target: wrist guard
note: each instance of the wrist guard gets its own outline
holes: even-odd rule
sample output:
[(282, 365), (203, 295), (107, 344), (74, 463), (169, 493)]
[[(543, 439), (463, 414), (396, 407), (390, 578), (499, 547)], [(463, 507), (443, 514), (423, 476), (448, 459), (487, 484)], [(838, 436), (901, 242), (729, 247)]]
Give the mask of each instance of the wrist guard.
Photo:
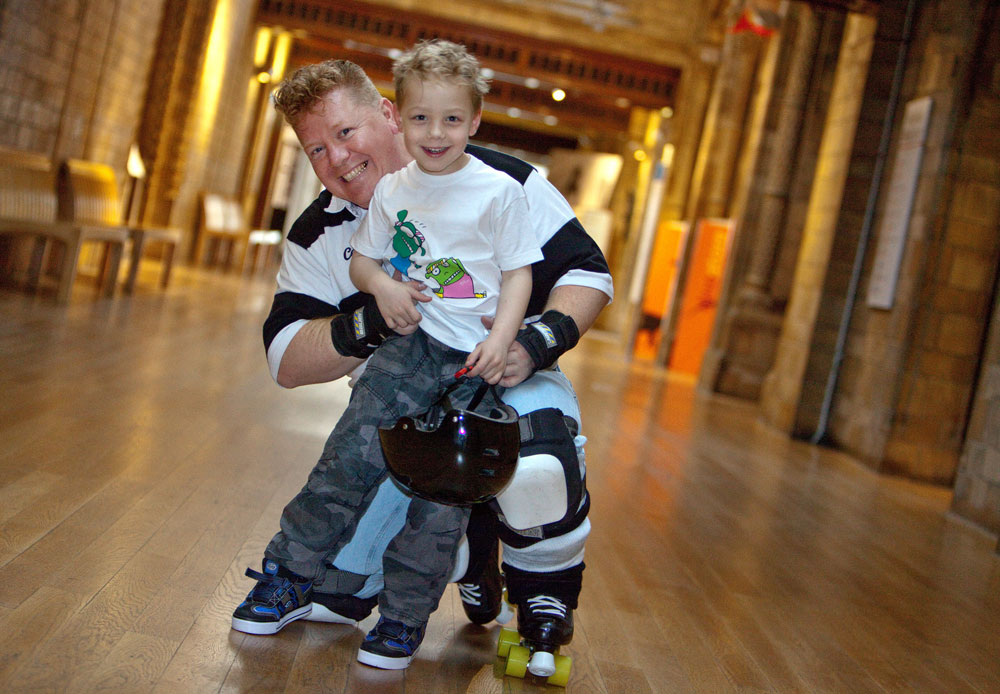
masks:
[(532, 360), (536, 370), (547, 368), (556, 362), (559, 356), (576, 345), (580, 336), (579, 330), (571, 317), (554, 310), (549, 310), (544, 313), (538, 321), (527, 325), (516, 334), (515, 341), (522, 345)]
[(371, 355), (375, 348), (381, 344), (384, 338), (395, 333), (386, 325), (373, 296), (369, 296), (363, 305), (352, 312), (334, 316), (331, 322), (331, 340), (337, 352), (343, 356), (366, 358)]

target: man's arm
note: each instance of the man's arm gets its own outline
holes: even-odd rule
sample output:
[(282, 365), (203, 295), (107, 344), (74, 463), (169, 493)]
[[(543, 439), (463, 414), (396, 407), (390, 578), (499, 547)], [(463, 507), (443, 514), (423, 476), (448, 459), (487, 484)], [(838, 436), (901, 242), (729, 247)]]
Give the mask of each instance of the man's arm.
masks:
[(581, 335), (585, 333), (590, 328), (609, 301), (608, 295), (602, 291), (588, 287), (572, 285), (565, 285), (553, 288), (546, 305), (545, 310), (555, 310), (573, 318)]
[(331, 340), (331, 318), (317, 318), (309, 321), (302, 326), (286, 347), (280, 363), (276, 380), (281, 387), (290, 388), (305, 385), (329, 382), (347, 375), (364, 361), (359, 358), (343, 356), (336, 351)]

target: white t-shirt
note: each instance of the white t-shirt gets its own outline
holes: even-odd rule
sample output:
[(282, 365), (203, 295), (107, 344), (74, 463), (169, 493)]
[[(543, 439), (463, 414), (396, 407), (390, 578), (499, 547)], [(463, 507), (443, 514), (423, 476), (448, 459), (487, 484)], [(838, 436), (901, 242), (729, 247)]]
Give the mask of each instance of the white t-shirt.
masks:
[(470, 351), (488, 335), (480, 317), (495, 315), (501, 286), (501, 272), (531, 265), (544, 258), (537, 238), (530, 231), (527, 200), (523, 188), (514, 179), (470, 156), (461, 170), (445, 175), (426, 174), (413, 162), (399, 171), (384, 177), (376, 186), (369, 209), (350, 243), (357, 253), (385, 262), (387, 271), (397, 269), (412, 280), (424, 282), (433, 301), (415, 304), (423, 316), (419, 327), (439, 341), (459, 350)]
[[(348, 267), (353, 250), (349, 242), (368, 210), (331, 196), (329, 191), (323, 190), (293, 224), (283, 248), (281, 268), (277, 276), (277, 288), (269, 314), (263, 327), (263, 336), (270, 372), (275, 381), (286, 350), (294, 337), (310, 320), (352, 311), (363, 303), (365, 297), (349, 282)], [(571, 207), (553, 185), (527, 163), (504, 153), (470, 144), (466, 151), (490, 167), (515, 181), (526, 192), (531, 218), (531, 231), (542, 246), (544, 259), (532, 266), (532, 295), (526, 315), (532, 317), (540, 315), (553, 288), (565, 286), (587, 287), (603, 292), (610, 301), (613, 296), (613, 283), (602, 253), (577, 220)]]

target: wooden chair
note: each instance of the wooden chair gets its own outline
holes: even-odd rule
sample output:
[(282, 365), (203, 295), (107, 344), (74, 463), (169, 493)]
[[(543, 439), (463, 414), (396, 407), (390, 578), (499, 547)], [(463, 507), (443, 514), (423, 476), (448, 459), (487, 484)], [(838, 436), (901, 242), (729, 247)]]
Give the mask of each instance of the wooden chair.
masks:
[(28, 235), (35, 239), (28, 270), (28, 285), (36, 290), (49, 263), (50, 240), (61, 242), (64, 251), (58, 269), (56, 301), (67, 302), (76, 278), (80, 251), (84, 243), (95, 242), (103, 245), (102, 272), (98, 282), (104, 296), (109, 296), (114, 293), (115, 280), (128, 234), (124, 229), (75, 223), (62, 215), (59, 193), (59, 178), (50, 160), (39, 154), (0, 149), (0, 234), (17, 236)]
[[(220, 263), (228, 270), (236, 252), (240, 253), (240, 268), (245, 271), (249, 260), (251, 269), (256, 269), (258, 257), (263, 249), (265, 262), (269, 259), (272, 249), (278, 248), (282, 241), (282, 233), (277, 230), (251, 229), (245, 220), (242, 204), (235, 197), (214, 193), (203, 193), (201, 197), (201, 212), (199, 222), (199, 231), (195, 252), (195, 263), (205, 262), (209, 265)], [(209, 254), (205, 258), (206, 248)]]
[(115, 173), (111, 166), (79, 160), (68, 160), (62, 165), (60, 179), (61, 202), (66, 217), (78, 223), (106, 227), (125, 228), (132, 243), (130, 268), (124, 286), (126, 292), (133, 293), (142, 259), (148, 242), (161, 243), (163, 247), (160, 286), (165, 289), (168, 285), (177, 246), (182, 242), (183, 231), (176, 228), (141, 226), (128, 226), (121, 220), (122, 210)]

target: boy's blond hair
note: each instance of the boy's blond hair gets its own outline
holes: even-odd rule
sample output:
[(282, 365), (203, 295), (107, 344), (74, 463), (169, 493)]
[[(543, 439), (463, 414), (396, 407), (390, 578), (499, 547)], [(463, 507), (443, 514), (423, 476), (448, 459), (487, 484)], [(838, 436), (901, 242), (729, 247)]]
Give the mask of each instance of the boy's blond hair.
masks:
[(441, 39), (435, 39), (421, 42), (404, 53), (394, 61), (393, 70), (396, 106), (401, 104), (404, 97), (406, 82), (414, 78), (424, 81), (438, 80), (457, 84), (468, 89), (474, 111), (478, 112), (482, 107), (483, 97), (489, 90), (488, 81), (481, 74), (478, 60), (462, 45)]
[(302, 67), (283, 80), (276, 89), (273, 95), (275, 109), (282, 114), (287, 122), (294, 125), (299, 116), (307, 112), (332, 92), (338, 89), (345, 89), (350, 92), (356, 103), (369, 105), (377, 109), (382, 97), (366, 73), (356, 64), (349, 60), (327, 60), (327, 61)]

